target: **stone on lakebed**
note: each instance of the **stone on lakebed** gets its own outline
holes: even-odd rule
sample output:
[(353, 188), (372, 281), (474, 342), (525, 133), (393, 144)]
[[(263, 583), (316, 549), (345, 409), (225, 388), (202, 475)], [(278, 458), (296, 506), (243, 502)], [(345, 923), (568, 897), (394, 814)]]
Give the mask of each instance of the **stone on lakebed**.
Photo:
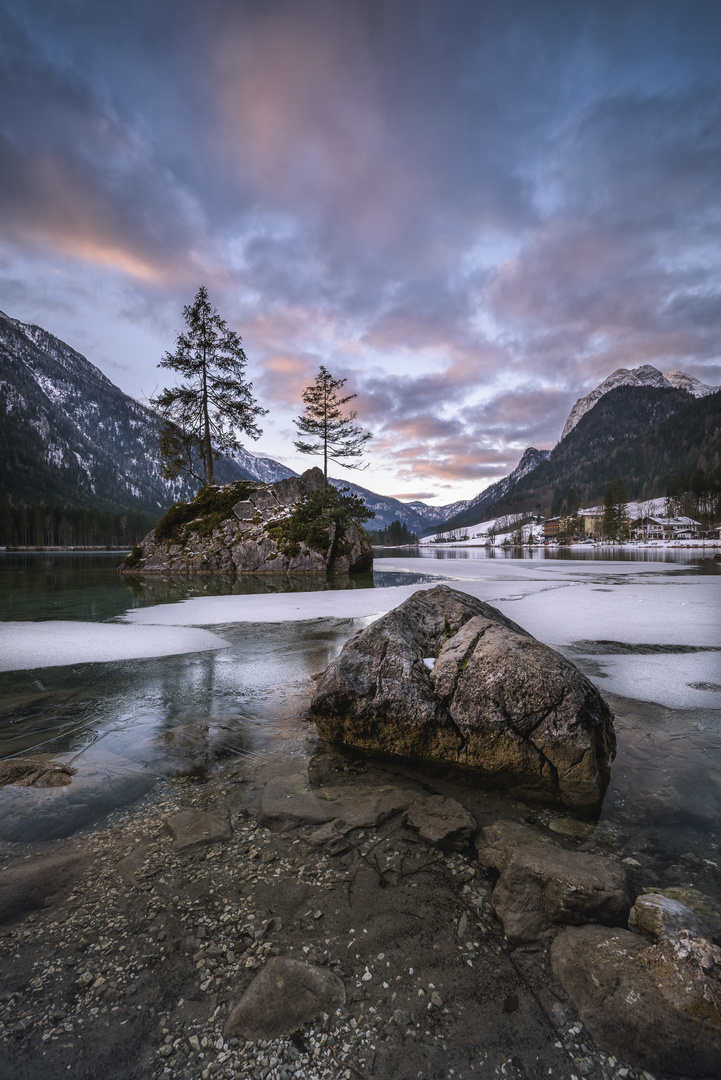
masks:
[(326, 969), (290, 958), (280, 956), (272, 958), (255, 978), (229, 1016), (224, 1031), (226, 1037), (239, 1036), (252, 1041), (273, 1039), (292, 1033), (324, 1012), (331, 1013), (345, 1004), (346, 997), (343, 982), (338, 976)]
[[(574, 811), (591, 815), (600, 811), (616, 747), (612, 713), (597, 689), (571, 662), (537, 640), (497, 610), (475, 598), (443, 585), (416, 594), (350, 639), (319, 681), (309, 712), (322, 738), (370, 751), (473, 770), (481, 783), (492, 783), (519, 797), (563, 805)], [(432, 670), (424, 661), (435, 658)]]

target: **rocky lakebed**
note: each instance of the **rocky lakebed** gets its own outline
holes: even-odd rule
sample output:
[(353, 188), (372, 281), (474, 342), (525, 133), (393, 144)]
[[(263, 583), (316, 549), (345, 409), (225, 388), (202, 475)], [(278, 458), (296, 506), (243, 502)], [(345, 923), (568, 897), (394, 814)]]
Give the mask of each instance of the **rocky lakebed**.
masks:
[[(717, 1077), (721, 1072), (721, 870), (717, 836), (707, 830), (673, 859), (661, 836), (665, 822), (651, 814), (644, 831), (598, 817), (617, 746), (612, 713), (598, 690), (574, 665), (481, 600), (443, 586), (419, 593), (351, 637), (327, 669), (307, 681), (306, 718), (285, 729), (268, 752), (197, 762), (206, 729), (176, 737), (172, 774), (101, 821), (59, 838), (0, 843), (0, 1059), (3, 1078), (96, 1078), (304, 1080), (434, 1080), (488, 1076), (613, 1080)], [(73, 766), (43, 753), (5, 760), (1, 780), (19, 791), (73, 790)]]

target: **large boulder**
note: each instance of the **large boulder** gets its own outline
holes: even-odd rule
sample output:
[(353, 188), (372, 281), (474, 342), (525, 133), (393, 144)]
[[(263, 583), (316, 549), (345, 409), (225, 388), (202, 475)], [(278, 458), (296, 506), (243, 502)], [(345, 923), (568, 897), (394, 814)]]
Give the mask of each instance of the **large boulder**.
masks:
[(616, 747), (612, 713), (596, 688), (571, 662), (541, 643), (494, 608), (477, 599), (443, 585), (420, 592), (351, 638), (320, 680), (309, 710), (322, 738), (371, 751), (473, 769), (481, 782), (496, 784), (521, 797), (562, 804), (578, 812), (592, 814), (600, 811)]
[(121, 564), (118, 573), (131, 576), (158, 575), (226, 575), (232, 578), (238, 574), (356, 573), (372, 568), (372, 547), (364, 531), (352, 522), (341, 528), (331, 525), (322, 531), (322, 542), (287, 542), (283, 528), (294, 508), (305, 496), (323, 489), (325, 482), (321, 469), (313, 468), (296, 478), (287, 478), (271, 484), (249, 481), (238, 482), (222, 488), (206, 488), (189, 504), (176, 504)]
[(625, 930), (592, 925), (565, 929), (557, 936), (551, 948), (551, 967), (579, 1012), (581, 1019), (600, 1049), (645, 1070), (688, 1077), (718, 1077), (721, 1058), (721, 949), (686, 931), (652, 946), (644, 938)]

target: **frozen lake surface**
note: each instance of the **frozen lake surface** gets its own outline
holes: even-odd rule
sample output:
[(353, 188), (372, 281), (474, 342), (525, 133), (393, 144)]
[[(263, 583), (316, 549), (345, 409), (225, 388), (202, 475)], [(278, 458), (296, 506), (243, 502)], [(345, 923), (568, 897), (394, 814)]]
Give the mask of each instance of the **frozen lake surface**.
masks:
[(313, 687), (312, 676), (323, 670), (351, 634), (419, 589), (445, 581), (490, 603), (576, 663), (604, 691), (615, 713), (620, 746), (602, 818), (633, 835), (661, 829), (659, 842), (679, 853), (698, 843), (716, 860), (721, 797), (721, 569), (716, 562), (689, 561), (685, 552), (676, 560), (489, 558), (417, 558), (400, 553), (376, 561), (375, 574), (337, 589), (307, 579), (125, 583), (115, 574), (118, 556), (0, 556), (0, 593), (4, 597), (0, 627), (0, 758), (40, 752), (71, 763), (78, 776), (68, 788), (45, 791), (0, 788), (0, 838), (18, 839), (71, 831), (152, 787), (156, 779), (183, 768), (183, 755), (259, 755), (298, 727)]

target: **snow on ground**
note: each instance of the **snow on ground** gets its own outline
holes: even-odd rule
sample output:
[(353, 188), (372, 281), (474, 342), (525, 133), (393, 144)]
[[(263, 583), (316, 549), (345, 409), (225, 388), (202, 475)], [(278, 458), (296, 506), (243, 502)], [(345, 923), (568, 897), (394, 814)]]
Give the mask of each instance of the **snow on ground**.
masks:
[[(452, 535), (454, 540), (447, 543), (454, 543), (480, 541), (484, 543), (492, 542), (497, 545), (511, 542), (518, 529), (517, 522), (521, 521), (525, 515), (511, 514), (497, 518), (484, 520), (470, 526), (448, 530), (440, 530), (434, 534), (422, 537), (420, 541), (422, 545), (440, 543), (445, 536)], [(628, 502), (627, 511), (629, 519), (634, 520), (647, 516), (666, 516), (666, 497), (658, 497), (650, 500), (639, 502)], [(522, 527), (524, 543), (543, 541), (544, 535), (543, 524), (528, 524)], [(588, 507), (579, 509), (579, 513), (586, 513), (599, 507)], [(461, 541), (460, 537), (466, 537), (466, 541)]]
[(0, 672), (79, 664), (157, 657), (226, 648), (226, 642), (214, 633), (192, 627), (177, 627), (162, 629), (155, 625), (146, 627), (117, 624), (56, 621), (37, 622), (0, 622)]

